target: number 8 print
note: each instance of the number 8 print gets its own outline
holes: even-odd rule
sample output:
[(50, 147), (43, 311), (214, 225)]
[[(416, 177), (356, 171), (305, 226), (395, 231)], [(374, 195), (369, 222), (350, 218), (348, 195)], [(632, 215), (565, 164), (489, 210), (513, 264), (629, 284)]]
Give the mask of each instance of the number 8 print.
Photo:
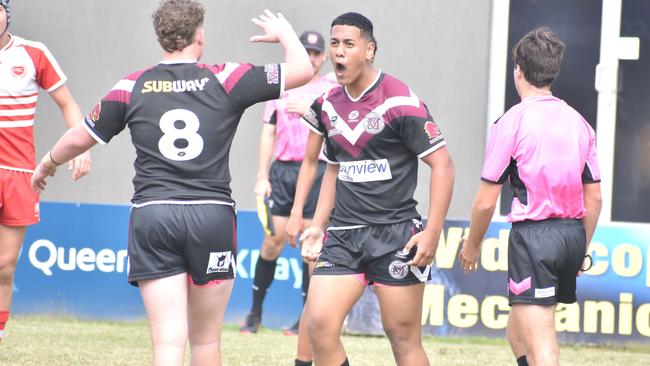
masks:
[(193, 159), (200, 155), (203, 149), (204, 143), (203, 139), (197, 132), (201, 123), (195, 113), (185, 109), (174, 109), (163, 114), (160, 119), (160, 128), (164, 134), (158, 143), (158, 147), (163, 156), (171, 160), (178, 161), (185, 161)]

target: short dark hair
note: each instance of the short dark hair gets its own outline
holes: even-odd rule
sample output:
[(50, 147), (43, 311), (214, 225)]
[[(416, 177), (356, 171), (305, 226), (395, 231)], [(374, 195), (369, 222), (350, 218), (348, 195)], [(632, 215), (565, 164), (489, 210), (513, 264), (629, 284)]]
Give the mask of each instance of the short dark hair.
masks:
[(194, 42), (196, 31), (203, 23), (204, 17), (204, 8), (202, 4), (194, 0), (162, 0), (159, 6), (152, 15), (153, 24), (159, 43), (165, 51), (170, 52), (182, 50)]
[(551, 85), (559, 74), (564, 52), (566, 48), (565, 44), (547, 27), (540, 27), (529, 32), (521, 39), (517, 42), (512, 51), (512, 55), (514, 63), (519, 66), (526, 80), (535, 87), (545, 87)]
[(377, 42), (374, 36), (373, 31), (373, 24), (368, 18), (361, 14), (354, 12), (349, 12), (339, 16), (333, 20), (331, 24), (331, 28), (337, 25), (344, 25), (353, 26), (359, 28), (363, 37), (364, 37), (371, 42), (374, 43), (374, 54), (376, 54), (377, 48)]

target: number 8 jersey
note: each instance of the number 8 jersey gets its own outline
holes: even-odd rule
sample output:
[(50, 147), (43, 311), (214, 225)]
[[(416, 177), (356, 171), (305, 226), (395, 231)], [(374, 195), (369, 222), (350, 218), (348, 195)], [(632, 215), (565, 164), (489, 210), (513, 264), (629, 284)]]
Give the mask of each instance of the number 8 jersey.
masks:
[(234, 204), (231, 198), (229, 163), (229, 153), (236, 128), (245, 109), (255, 103), (278, 98), (283, 91), (283, 76), (280, 64), (261, 66), (232, 63), (217, 65), (205, 65), (194, 62), (167, 63), (162, 62), (152, 68), (134, 73), (119, 81), (84, 120), (86, 129), (100, 144), (106, 144), (128, 125), (136, 152), (133, 202), (136, 207), (148, 204), (175, 201), (196, 201), (227, 204)]

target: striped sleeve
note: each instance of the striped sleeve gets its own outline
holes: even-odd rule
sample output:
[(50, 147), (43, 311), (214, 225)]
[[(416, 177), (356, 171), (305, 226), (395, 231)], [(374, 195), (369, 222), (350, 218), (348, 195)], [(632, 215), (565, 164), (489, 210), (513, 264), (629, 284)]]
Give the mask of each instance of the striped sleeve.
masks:
[(57, 62), (46, 46), (39, 42), (26, 41), (23, 46), (31, 59), (34, 65), (36, 73), (36, 80), (39, 86), (48, 92), (50, 92), (56, 89), (65, 83), (67, 79)]
[(283, 69), (281, 64), (269, 64), (262, 66), (257, 66), (250, 64), (227, 63), (222, 65), (215, 65), (210, 68), (224, 88), (227, 94), (235, 106), (242, 110), (247, 108), (256, 103), (276, 99), (280, 97), (284, 90), (284, 76)]
[(91, 136), (100, 144), (107, 144), (111, 139), (122, 131), (126, 125), (126, 111), (131, 98), (131, 93), (137, 79), (144, 71), (139, 71), (128, 76), (117, 82), (107, 94), (93, 109), (84, 119), (84, 126)]

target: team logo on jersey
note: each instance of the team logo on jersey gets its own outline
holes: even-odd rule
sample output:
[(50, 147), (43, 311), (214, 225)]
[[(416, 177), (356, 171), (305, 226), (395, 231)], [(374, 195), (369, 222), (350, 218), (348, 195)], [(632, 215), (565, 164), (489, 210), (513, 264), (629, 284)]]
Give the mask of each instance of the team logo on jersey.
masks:
[(385, 125), (383, 120), (381, 116), (374, 112), (370, 112), (362, 121), (363, 125), (365, 131), (371, 134), (377, 134), (383, 130)]
[(207, 269), (206, 274), (209, 274), (219, 272), (228, 272), (232, 261), (233, 256), (231, 251), (227, 251), (225, 252), (211, 252), (209, 257)]
[(409, 270), (409, 266), (407, 263), (400, 261), (395, 261), (391, 262), (388, 268), (389, 275), (394, 278), (397, 279), (401, 279), (405, 278), (408, 274)]
[(359, 113), (359, 112), (355, 110), (351, 112), (350, 112), (348, 116), (348, 122), (353, 123), (358, 121)]
[(377, 160), (366, 160), (356, 161), (340, 162), (339, 165), (338, 180), (356, 183), (387, 180), (392, 179), (391, 169), (387, 159), (381, 159)]
[(264, 71), (266, 72), (267, 82), (269, 84), (278, 84), (279, 82), (279, 68), (278, 64), (268, 64), (264, 66)]
[(203, 91), (207, 83), (210, 79), (206, 77), (201, 79), (187, 80), (176, 80), (172, 81), (166, 80), (151, 80), (144, 82), (141, 92), (143, 94), (151, 92), (158, 93), (171, 93), (169, 92), (179, 93), (188, 91)]
[(100, 119), (101, 107), (101, 102), (98, 102), (89, 114), (88, 117), (92, 122), (96, 122)]
[(440, 131), (438, 127), (435, 123), (431, 121), (427, 121), (424, 125), (424, 130), (430, 140), (440, 136)]
[(21, 65), (16, 65), (11, 67), (11, 74), (15, 77), (21, 77), (25, 76), (25, 66)]
[(338, 116), (332, 116), (330, 119), (330, 125), (331, 127), (335, 127), (335, 126), (337, 122)]

